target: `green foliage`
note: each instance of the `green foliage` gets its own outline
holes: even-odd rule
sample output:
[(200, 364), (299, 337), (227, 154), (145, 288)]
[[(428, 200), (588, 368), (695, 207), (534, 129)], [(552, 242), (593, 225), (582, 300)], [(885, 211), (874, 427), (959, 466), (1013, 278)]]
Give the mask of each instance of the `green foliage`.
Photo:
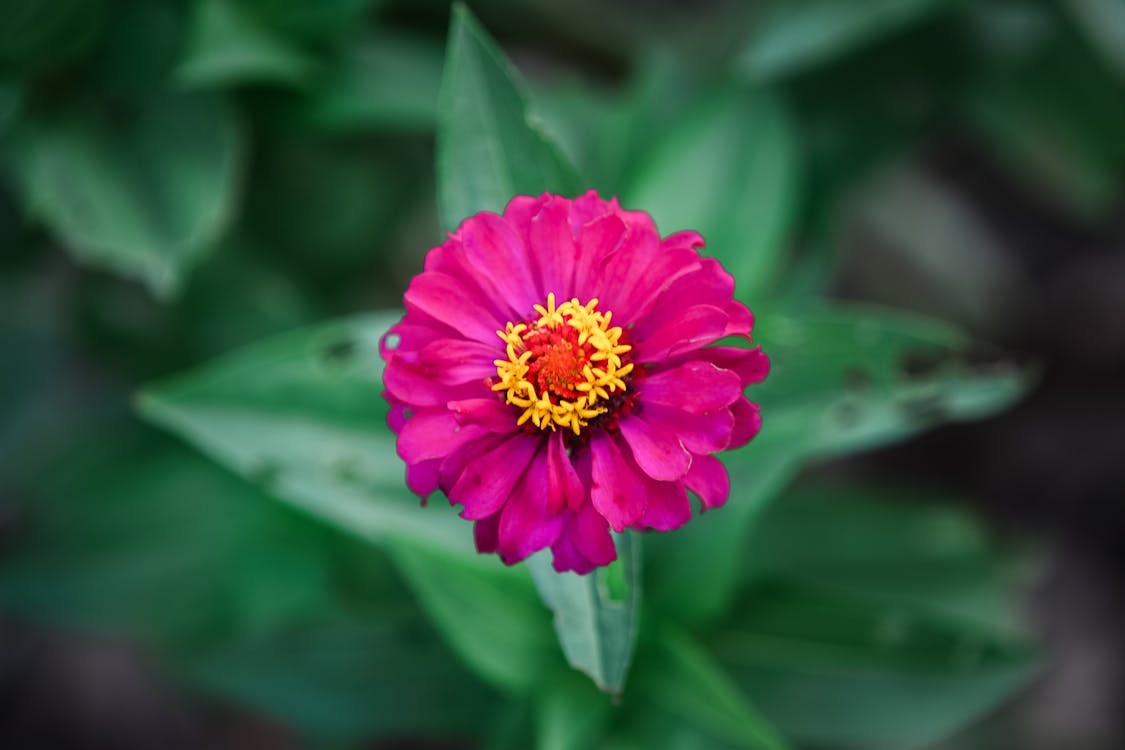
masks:
[[(923, 175), (948, 141), (968, 140), (992, 170), (1092, 237), (1122, 205), (1125, 117), (1119, 10), (1102, 0), (775, 2), (743, 11), (723, 4), (710, 20), (669, 7), (638, 20), (615, 8), (592, 14), (507, 2), (409, 4), (366, 0), (150, 0), (44, 3), (18, 1), (6, 8), (0, 46), (0, 348), (13, 355), (0, 372), (0, 542), (0, 608), (5, 616), (139, 643), (188, 692), (273, 718), (313, 746), (436, 738), (494, 748), (744, 748), (910, 746), (941, 740), (1008, 700), (1036, 673), (1037, 657), (1011, 605), (1029, 559), (999, 546), (953, 498), (824, 474), (820, 463), (912, 439), (939, 425), (996, 415), (1033, 387), (1035, 370), (1009, 364), (956, 326), (999, 331), (990, 306), (974, 320), (946, 321), (831, 300), (852, 207), (882, 199), (866, 180), (888, 166)], [(514, 568), (475, 552), (470, 525), (435, 495), (425, 507), (406, 489), (383, 399), (379, 339), (401, 315), (401, 292), (441, 235), (478, 210), (500, 211), (514, 194), (578, 193), (592, 188), (652, 214), (663, 232), (698, 229), (758, 318), (753, 337), (773, 362), (769, 379), (746, 392), (761, 408), (763, 432), (746, 447), (721, 456), (731, 475), (731, 499), (672, 533), (620, 536), (618, 563), (585, 577), (556, 573), (543, 553)], [(924, 232), (939, 263), (973, 252), (941, 254), (941, 236), (901, 215), (899, 232)], [(134, 414), (187, 442), (178, 446), (128, 416)], [(944, 224), (964, 228), (969, 212), (937, 213)], [(938, 287), (976, 273), (934, 275)], [(974, 291), (993, 289), (980, 273)]]

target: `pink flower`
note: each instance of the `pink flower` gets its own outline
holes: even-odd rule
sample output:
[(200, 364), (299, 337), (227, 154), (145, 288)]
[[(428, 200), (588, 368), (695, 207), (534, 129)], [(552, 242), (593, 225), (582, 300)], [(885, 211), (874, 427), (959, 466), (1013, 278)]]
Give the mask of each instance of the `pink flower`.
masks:
[(606, 202), (592, 191), (574, 200), (552, 195), (514, 197), (501, 216), (486, 211), (467, 219), (443, 244), (431, 250), (405, 295), (406, 316), (383, 339), (384, 383), (399, 455), (407, 462), (407, 485), (424, 498), (439, 488), (473, 521), (477, 550), (497, 553), (509, 565), (551, 546), (556, 570), (584, 573), (616, 559), (611, 529), (676, 529), (693, 515), (688, 490), (698, 496), (703, 510), (723, 505), (729, 493), (728, 473), (712, 454), (747, 443), (760, 430), (758, 407), (743, 396), (743, 388), (766, 377), (770, 363), (760, 349), (710, 345), (728, 336), (749, 341), (753, 318), (746, 306), (733, 300), (734, 280), (716, 260), (700, 257), (701, 235), (685, 231), (661, 239), (651, 218), (645, 212), (621, 210), (616, 199)]

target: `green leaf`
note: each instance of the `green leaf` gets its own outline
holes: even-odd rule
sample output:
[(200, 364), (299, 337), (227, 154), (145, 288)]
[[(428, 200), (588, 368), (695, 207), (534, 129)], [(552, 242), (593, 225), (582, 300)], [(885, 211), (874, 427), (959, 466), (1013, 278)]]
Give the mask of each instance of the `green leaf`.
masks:
[(482, 557), (468, 556), (462, 551), (452, 551), (397, 539), (390, 547), (390, 553), (433, 621), (443, 632), (450, 644), (479, 674), (500, 688), (523, 692), (547, 681), (564, 667), (549, 632), (549, 620), (523, 568), (505, 568), (495, 556)]
[(738, 61), (738, 66), (760, 80), (778, 78), (831, 62), (854, 50), (920, 22), (949, 5), (949, 0), (854, 0), (847, 2), (832, 0), (796, 0), (773, 3), (769, 14), (755, 31)]
[(548, 554), (541, 553), (527, 561), (532, 577), (544, 602), (555, 613), (555, 627), (564, 652), (571, 666), (586, 673), (602, 691), (617, 693), (622, 691), (635, 645), (641, 595), (640, 556), (640, 537), (627, 533), (615, 537), (619, 558), (611, 566), (600, 568), (584, 576), (569, 573), (558, 573), (553, 569)]
[(395, 438), (385, 424), (387, 406), (381, 395), (382, 361), (377, 343), (400, 312), (364, 315), (307, 328), (251, 345), (199, 370), (143, 390), (137, 404), (144, 417), (177, 433), (219, 461), (295, 506), (326, 519), (365, 539), (379, 540), (389, 535), (418, 539), (457, 550), (472, 549), (468, 526), (440, 508), (420, 509), (403, 484), (404, 468), (395, 451)]
[(1029, 374), (1005, 364), (973, 365), (965, 360), (969, 341), (958, 330), (940, 322), (906, 314), (842, 307), (831, 310), (761, 314), (754, 332), (755, 340), (770, 357), (772, 365), (769, 377), (752, 391), (753, 399), (762, 405), (763, 431), (774, 429), (791, 436), (793, 449), (804, 458), (840, 455), (894, 442), (944, 422), (977, 419), (1007, 408), (1027, 390)]
[(200, 88), (219, 87), (250, 83), (264, 83), (301, 84), (309, 77), (313, 62), (293, 43), (258, 20), (243, 6), (231, 0), (204, 0), (195, 6), (192, 26), (185, 54), (174, 74), (183, 83)]
[(473, 736), (485, 727), (496, 696), (458, 666), (417, 611), (383, 606), (373, 611), (329, 611), (311, 619), (261, 634), (211, 644), (174, 663), (177, 673), (196, 689), (261, 711), (297, 728), (304, 736), (324, 740), (368, 740), (375, 738)]
[(571, 672), (559, 676), (543, 687), (538, 699), (536, 734), (538, 750), (585, 750), (591, 747), (600, 747), (603, 733), (611, 718), (612, 705), (609, 698), (576, 673)]
[(754, 585), (745, 591), (743, 608), (712, 640), (713, 647), (768, 716), (798, 741), (863, 746), (924, 746), (969, 723), (1023, 686), (1035, 671), (1035, 653), (1004, 612), (1011, 609), (1005, 593), (1012, 589), (998, 578), (998, 559), (990, 553), (968, 519), (951, 511), (869, 500), (860, 495), (821, 491), (798, 497), (791, 507), (787, 497), (761, 519), (746, 544), (752, 551)]
[(27, 124), (17, 134), (17, 164), (28, 209), (39, 216), (79, 260), (145, 281), (158, 295), (167, 295), (180, 284), (185, 273), (216, 241), (234, 213), (243, 154), (242, 141), (234, 116), (219, 100), (205, 96), (168, 96), (151, 102), (144, 110), (122, 122), (111, 122), (92, 113)]
[(731, 89), (710, 97), (673, 125), (664, 139), (656, 146), (625, 195), (628, 206), (650, 212), (663, 234), (681, 230), (697, 230), (705, 237), (708, 254), (715, 256), (736, 279), (739, 298), (752, 301), (772, 283), (783, 261), (785, 245), (795, 220), (799, 180), (796, 143), (791, 125), (781, 104), (767, 92)]
[(22, 103), (23, 94), (21, 85), (16, 80), (0, 79), (0, 136), (4, 133), (9, 124), (14, 122), (19, 113)]
[(1115, 68), (1119, 76), (1125, 79), (1125, 5), (1118, 0), (1067, 0), (1064, 4), (1070, 11), (1090, 42), (1104, 59)]
[(397, 31), (372, 34), (342, 49), (339, 56), (309, 88), (306, 101), (301, 106), (303, 118), (316, 128), (335, 133), (346, 133), (386, 129), (427, 130), (434, 128), (437, 115), (437, 99), (441, 82), (443, 49), (427, 37), (411, 36)]
[(548, 618), (523, 568), (505, 568), (496, 557), (476, 554), (471, 537), (471, 526), (446, 507), (421, 508), (403, 484), (404, 466), (395, 451), (395, 439), (385, 423), (387, 408), (381, 393), (383, 364), (377, 343), (400, 312), (359, 316), (286, 334), (252, 345), (199, 370), (145, 390), (137, 402), (144, 417), (181, 435), (220, 462), (267, 489), (278, 498), (327, 521), (350, 534), (383, 545), (443, 635), (466, 662), (487, 679), (504, 688), (525, 689), (562, 664), (548, 629)]
[[(799, 313), (759, 312), (754, 339), (771, 358), (771, 371), (765, 382), (749, 388), (748, 397), (761, 405), (762, 431), (748, 446), (721, 456), (731, 476), (731, 495), (725, 507), (706, 513), (681, 529), (650, 541), (650, 560), (653, 600), (681, 622), (709, 622), (721, 615), (732, 601), (746, 553), (746, 535), (760, 512), (807, 461), (869, 449), (893, 442), (947, 421), (980, 418), (1007, 407), (1024, 393), (1030, 381), (1027, 373), (1004, 366), (971, 366), (963, 360), (968, 341), (954, 327), (920, 317), (875, 310), (839, 308)], [(709, 570), (706, 582), (700, 582), (697, 571)]]
[(657, 711), (672, 713), (684, 721), (708, 730), (740, 747), (763, 750), (785, 748), (786, 744), (767, 719), (751, 706), (738, 687), (706, 651), (688, 635), (671, 627), (664, 627), (651, 644), (652, 651), (643, 651), (644, 658), (639, 660), (636, 677), (638, 691)]
[(529, 109), (519, 76), (464, 5), (457, 4), (454, 8), (438, 107), (437, 158), (439, 209), (443, 228), (450, 232), (465, 218), (481, 211), (501, 211), (514, 195), (537, 195), (546, 191), (573, 196), (583, 187), (542, 123)]

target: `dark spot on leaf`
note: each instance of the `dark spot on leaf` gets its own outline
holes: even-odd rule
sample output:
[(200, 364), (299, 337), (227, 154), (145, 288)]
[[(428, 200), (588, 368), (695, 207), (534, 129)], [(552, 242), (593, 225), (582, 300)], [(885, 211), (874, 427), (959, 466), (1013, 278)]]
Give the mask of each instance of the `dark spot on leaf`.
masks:
[(323, 361), (326, 365), (334, 367), (344, 366), (353, 360), (357, 352), (357, 346), (355, 340), (341, 340), (325, 346), (321, 353)]
[(841, 427), (850, 429), (858, 426), (861, 421), (862, 415), (862, 409), (859, 403), (854, 401), (843, 401), (836, 406), (833, 416)]
[(920, 379), (935, 375), (949, 360), (950, 356), (948, 352), (937, 350), (916, 350), (903, 353), (899, 361), (900, 371), (909, 379)]
[(248, 473), (248, 476), (251, 481), (267, 489), (274, 489), (281, 473), (281, 468), (276, 462), (268, 460), (263, 460), (251, 468)]
[(872, 377), (868, 371), (858, 367), (851, 367), (843, 370), (843, 379), (845, 389), (851, 392), (861, 392), (866, 390), (872, 384)]
[(334, 460), (331, 465), (331, 472), (337, 478), (346, 483), (353, 484), (357, 483), (361, 480), (360, 468), (360, 464), (354, 457), (346, 456)]

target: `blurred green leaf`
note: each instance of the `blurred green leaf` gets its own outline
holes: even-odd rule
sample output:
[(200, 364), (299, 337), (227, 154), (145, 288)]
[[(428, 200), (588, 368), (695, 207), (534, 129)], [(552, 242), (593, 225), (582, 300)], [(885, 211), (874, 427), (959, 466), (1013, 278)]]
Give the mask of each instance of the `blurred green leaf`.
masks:
[(0, 135), (3, 135), (9, 124), (14, 122), (19, 113), (21, 107), (23, 94), (22, 88), (18, 81), (0, 78)]
[(120, 123), (91, 113), (29, 123), (15, 135), (17, 168), (28, 210), (40, 217), (79, 260), (143, 280), (159, 295), (167, 295), (176, 289), (190, 266), (215, 243), (235, 210), (243, 153), (239, 128), (230, 110), (219, 100), (204, 96), (169, 96), (150, 102), (144, 110)]
[(37, 68), (45, 68), (63, 64), (86, 52), (95, 42), (105, 23), (107, 3), (103, 0), (60, 0), (47, 4), (34, 0), (7, 0), (4, 5), (4, 23), (0, 25), (0, 66), (15, 65)]
[(905, 314), (843, 307), (831, 310), (762, 314), (754, 332), (755, 340), (771, 358), (771, 375), (753, 390), (754, 400), (762, 404), (763, 430), (778, 429), (792, 436), (794, 448), (805, 458), (837, 455), (871, 448), (902, 439), (921, 430), (946, 422), (981, 418), (1006, 408), (1022, 395), (1029, 384), (1029, 374), (1005, 364), (972, 365), (965, 359), (969, 341), (956, 329), (934, 320)]
[(384, 606), (368, 611), (327, 611), (314, 618), (262, 634), (226, 641), (201, 649), (175, 664), (176, 669), (190, 685), (209, 694), (249, 706), (285, 721), (310, 739), (331, 740), (413, 737), (473, 736), (486, 724), (495, 696), (458, 666), (417, 611)]
[(798, 741), (852, 746), (923, 746), (970, 722), (1024, 685), (1034, 672), (1037, 657), (1011, 618), (1010, 580), (1004, 580), (1003, 564), (968, 517), (951, 510), (905, 502), (913, 499), (824, 489), (788, 494), (759, 520), (747, 542), (753, 584), (744, 592), (743, 605), (713, 638), (712, 646), (767, 715)]
[(243, 5), (233, 0), (203, 0), (196, 4), (187, 48), (175, 72), (177, 79), (191, 86), (202, 88), (227, 86), (248, 83), (263, 83), (302, 84), (308, 77), (314, 63), (292, 42), (255, 19)]
[(658, 631), (651, 644), (652, 652), (643, 651), (645, 657), (638, 662), (636, 678), (637, 690), (657, 710), (674, 714), (683, 721), (706, 729), (740, 747), (755, 749), (780, 749), (788, 746), (771, 725), (748, 701), (738, 687), (705, 650), (688, 635), (669, 626)]
[(365, 37), (343, 48), (336, 59), (308, 90), (307, 99), (302, 105), (302, 116), (314, 127), (336, 134), (386, 129), (429, 130), (435, 127), (438, 92), (441, 85), (443, 50), (440, 44), (426, 37), (409, 35), (399, 31), (385, 30)]
[(528, 691), (548, 681), (564, 667), (550, 631), (548, 614), (539, 601), (524, 568), (507, 568), (493, 556), (477, 556), (473, 552), (453, 551), (411, 541), (395, 540), (390, 549), (390, 553), (433, 621), (464, 660), (486, 679), (500, 688), (515, 691)]
[(464, 5), (454, 6), (441, 91), (438, 104), (437, 163), (439, 189), (439, 212), (444, 230), (451, 231), (466, 217), (485, 210), (500, 212), (514, 195), (537, 195), (545, 191), (574, 196), (583, 187), (538, 118), (529, 111), (519, 76)]
[[(766, 381), (748, 389), (750, 399), (761, 404), (762, 431), (749, 445), (722, 457), (731, 477), (731, 495), (725, 508), (707, 513), (684, 528), (651, 540), (650, 568), (654, 601), (682, 621), (699, 622), (715, 620), (730, 605), (737, 584), (746, 550), (746, 535), (760, 512), (806, 461), (864, 450), (899, 440), (946, 421), (980, 418), (1007, 407), (1023, 394), (1030, 381), (1027, 373), (1007, 367), (970, 366), (963, 360), (969, 342), (954, 328), (922, 317), (870, 310), (839, 308), (799, 313), (760, 312), (754, 338), (771, 359), (771, 372)], [(698, 570), (709, 570), (707, 584), (699, 583)]]
[(469, 525), (447, 508), (422, 508), (403, 484), (404, 466), (395, 451), (395, 438), (385, 423), (387, 407), (380, 393), (383, 364), (377, 344), (399, 312), (354, 317), (286, 334), (252, 345), (198, 371), (144, 390), (138, 404), (145, 417), (179, 434), (219, 461), (258, 483), (280, 499), (324, 519), (348, 533), (384, 546), (432, 619), (458, 653), (485, 677), (501, 687), (522, 689), (544, 678), (548, 665), (562, 666), (549, 631), (547, 613), (540, 603), (523, 568), (505, 568), (495, 557), (475, 554)]
[(1117, 0), (1067, 0), (1064, 4), (1071, 12), (1091, 43), (1106, 62), (1115, 67), (1119, 76), (1125, 78), (1125, 4)]
[(421, 539), (457, 550), (472, 549), (468, 525), (439, 509), (422, 510), (403, 484), (404, 466), (395, 451), (395, 438), (385, 424), (386, 405), (381, 395), (382, 362), (377, 343), (400, 312), (365, 315), (324, 324), (268, 339), (236, 352), (200, 370), (145, 389), (137, 403), (144, 417), (181, 435), (208, 454), (297, 507), (327, 519), (354, 534), (374, 541), (390, 535)]
[(570, 666), (586, 673), (601, 690), (614, 693), (622, 692), (634, 650), (641, 599), (640, 537), (628, 533), (615, 536), (618, 558), (610, 567), (600, 568), (582, 577), (573, 573), (558, 573), (553, 569), (548, 555), (541, 553), (528, 560), (527, 564), (544, 603), (554, 612), (556, 632)]
[(584, 750), (591, 747), (602, 747), (600, 741), (604, 731), (611, 718), (612, 706), (608, 697), (583, 678), (572, 672), (557, 677), (544, 686), (537, 698), (538, 704), (536, 733), (538, 750)]
[(785, 245), (796, 215), (799, 181), (796, 142), (788, 119), (780, 103), (767, 92), (732, 89), (713, 95), (672, 126), (666, 137), (656, 146), (625, 195), (628, 206), (649, 211), (663, 234), (688, 229), (699, 231), (707, 241), (707, 253), (719, 259), (736, 280), (740, 298), (752, 301), (773, 281), (784, 258)]
[(769, 13), (753, 34), (747, 47), (738, 60), (738, 65), (757, 79), (777, 78), (830, 62), (858, 48), (920, 21), (951, 4), (948, 0), (854, 0), (847, 2), (832, 0), (795, 0), (772, 3)]

